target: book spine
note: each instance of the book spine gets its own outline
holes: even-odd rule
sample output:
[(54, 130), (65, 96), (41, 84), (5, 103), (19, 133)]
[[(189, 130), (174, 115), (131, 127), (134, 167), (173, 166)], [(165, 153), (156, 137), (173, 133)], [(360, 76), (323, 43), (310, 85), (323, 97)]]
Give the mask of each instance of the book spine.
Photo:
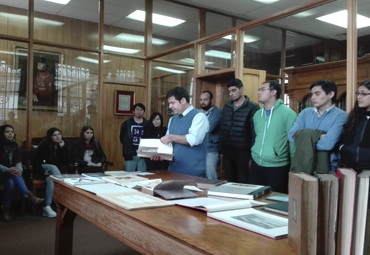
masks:
[(265, 187), (263, 187), (253, 192), (251, 195), (253, 195), (253, 199), (257, 198), (271, 191), (271, 187), (269, 186)]

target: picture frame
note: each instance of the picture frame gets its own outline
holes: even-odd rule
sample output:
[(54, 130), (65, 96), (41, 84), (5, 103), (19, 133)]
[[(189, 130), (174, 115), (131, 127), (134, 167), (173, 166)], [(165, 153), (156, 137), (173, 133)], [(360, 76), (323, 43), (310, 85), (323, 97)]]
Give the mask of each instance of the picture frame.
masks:
[[(56, 78), (57, 76), (57, 64), (62, 64), (64, 59), (64, 52), (59, 52), (47, 51), (40, 49), (33, 49), (33, 78), (34, 80), (32, 85), (27, 85), (27, 62), (29, 61), (28, 54), (28, 49), (25, 47), (15, 46), (15, 55), (14, 65), (15, 69), (20, 70), (20, 79), (18, 103), (18, 109), (26, 109), (27, 105), (27, 88), (33, 88), (33, 110), (42, 111), (58, 111), (58, 83)], [(40, 62), (41, 59), (45, 62), (45, 70), (38, 70), (38, 61)]]
[(132, 115), (133, 113), (133, 106), (135, 103), (135, 92), (131, 91), (121, 91), (117, 90), (115, 91), (114, 100), (114, 115)]

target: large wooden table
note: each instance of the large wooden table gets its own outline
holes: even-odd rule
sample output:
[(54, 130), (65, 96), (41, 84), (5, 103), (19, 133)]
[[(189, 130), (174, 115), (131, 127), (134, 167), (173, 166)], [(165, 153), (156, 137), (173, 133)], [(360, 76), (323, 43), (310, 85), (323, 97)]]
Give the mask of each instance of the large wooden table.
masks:
[[(77, 214), (132, 248), (143, 254), (179, 254), (183, 255), (210, 254), (264, 254), (285, 255), (296, 254), (288, 244), (287, 239), (275, 240), (208, 218), (204, 212), (177, 206), (133, 211), (128, 211), (97, 197), (93, 194), (71, 186), (60, 181), (54, 180), (55, 186), (53, 198), (57, 205), (57, 214), (56, 233), (55, 254), (65, 255), (72, 254), (73, 228), (74, 219)], [(162, 180), (171, 180), (178, 179), (194, 180), (198, 178), (185, 175), (172, 173), (167, 171), (154, 171), (156, 175), (152, 175), (148, 178), (162, 178)]]

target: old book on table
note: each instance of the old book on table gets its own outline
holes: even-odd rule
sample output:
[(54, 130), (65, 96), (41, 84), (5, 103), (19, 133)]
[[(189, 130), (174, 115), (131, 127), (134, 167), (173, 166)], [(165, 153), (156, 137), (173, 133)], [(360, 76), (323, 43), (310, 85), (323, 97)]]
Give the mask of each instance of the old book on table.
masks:
[(110, 176), (102, 172), (97, 172), (95, 173), (83, 173), (80, 175), (87, 177), (91, 177), (100, 178), (104, 176)]
[(78, 178), (66, 178), (63, 180), (64, 182), (73, 186), (87, 185), (102, 184), (107, 182), (99, 178), (89, 177), (80, 177)]
[(148, 180), (148, 178), (141, 177), (134, 175), (125, 175), (123, 176), (105, 176), (101, 177), (101, 179), (106, 181), (109, 182), (123, 186), (130, 183), (131, 182), (136, 182), (141, 181)]
[(355, 255), (359, 255), (368, 254), (369, 249), (369, 245), (370, 217), (369, 219), (370, 213), (369, 195), (370, 189), (370, 170), (363, 170), (357, 177), (356, 205), (355, 212), (353, 235), (352, 252), (351, 254)]
[(286, 237), (288, 233), (288, 219), (250, 208), (249, 209), (245, 209), (225, 211), (209, 213), (207, 213), (207, 216), (214, 219), (248, 230), (274, 239), (278, 239)]
[(356, 186), (357, 176), (356, 172), (352, 169), (348, 168), (337, 168), (337, 174), (340, 180), (340, 186), (338, 221), (337, 248), (337, 255), (346, 255), (351, 253), (351, 248), (353, 228), (354, 209), (355, 205), (355, 200)]
[(96, 194), (109, 193), (116, 193), (129, 192), (133, 191), (132, 189), (111, 183), (102, 183), (100, 184), (81, 185), (77, 185), (78, 188), (92, 193), (98, 195)]
[(320, 173), (314, 172), (315, 176), (319, 179), (319, 190), (318, 223), (317, 246), (317, 254), (335, 255), (336, 247), (337, 219), (338, 211), (339, 185), (339, 180), (337, 176), (333, 173)]
[(288, 217), (289, 221), (288, 242), (293, 248), (297, 254), (316, 255), (317, 245), (317, 224), (318, 202), (318, 179), (310, 175), (303, 173), (291, 173), (289, 175), (289, 208)]
[(50, 175), (51, 178), (58, 180), (63, 180), (69, 178), (79, 178), (83, 176), (80, 174), (61, 174), (59, 175)]
[(156, 197), (151, 196), (135, 190), (129, 192), (113, 193), (98, 193), (97, 196), (105, 200), (114, 204), (127, 210), (133, 210), (153, 208), (172, 206), (174, 205), (174, 203), (167, 201), (161, 199)]
[(223, 184), (227, 183), (227, 181), (225, 180), (219, 180), (203, 179), (205, 180), (200, 180), (195, 183), (197, 183), (197, 187), (201, 189), (209, 189), (214, 188)]
[(287, 202), (289, 201), (289, 197), (288, 194), (280, 194), (282, 195), (271, 196), (264, 198), (267, 200), (277, 201), (282, 202)]
[(288, 202), (279, 202), (281, 203), (268, 204), (264, 206), (264, 208), (267, 212), (268, 211), (281, 214), (284, 215), (288, 215)]
[(207, 195), (216, 196), (228, 197), (242, 199), (254, 199), (259, 197), (271, 191), (271, 190), (270, 186), (266, 186), (249, 184), (245, 184), (232, 182), (228, 182), (217, 187), (210, 189), (207, 191)]
[(174, 180), (170, 181), (164, 181), (154, 187), (153, 192), (154, 195), (158, 195), (168, 200), (176, 199), (189, 198), (198, 197), (198, 195), (184, 188), (185, 185), (193, 182), (194, 181), (184, 180)]
[(161, 139), (141, 139), (139, 145), (137, 153), (137, 156), (141, 157), (150, 158), (153, 156), (159, 156), (161, 159), (166, 160), (172, 161), (173, 157), (173, 147), (171, 143), (167, 144), (163, 144), (160, 140)]
[(204, 211), (208, 212), (212, 212), (227, 211), (231, 210), (251, 208), (257, 206), (265, 205), (267, 203), (251, 200), (227, 201), (213, 198), (203, 197), (198, 198), (182, 199), (176, 200), (172, 200), (176, 205)]

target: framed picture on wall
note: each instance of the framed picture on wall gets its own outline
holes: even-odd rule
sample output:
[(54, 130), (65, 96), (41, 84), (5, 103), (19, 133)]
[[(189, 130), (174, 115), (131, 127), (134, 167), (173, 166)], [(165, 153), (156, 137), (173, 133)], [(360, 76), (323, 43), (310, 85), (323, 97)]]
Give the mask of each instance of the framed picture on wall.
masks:
[(64, 52), (54, 52), (34, 49), (33, 64), (33, 84), (27, 86), (27, 63), (29, 59), (27, 48), (16, 46), (15, 49), (15, 68), (19, 70), (20, 68), (20, 82), (18, 94), (18, 109), (24, 109), (27, 105), (27, 87), (32, 88), (33, 92), (32, 98), (33, 104), (33, 110), (53, 111), (57, 111), (58, 93), (58, 82), (56, 78), (57, 70), (56, 71), (57, 64), (63, 64)]
[(115, 92), (114, 99), (115, 97), (114, 104), (114, 114), (117, 115), (131, 115), (133, 114), (133, 110), (132, 108), (135, 103), (135, 92), (131, 91), (120, 91), (116, 90)]

